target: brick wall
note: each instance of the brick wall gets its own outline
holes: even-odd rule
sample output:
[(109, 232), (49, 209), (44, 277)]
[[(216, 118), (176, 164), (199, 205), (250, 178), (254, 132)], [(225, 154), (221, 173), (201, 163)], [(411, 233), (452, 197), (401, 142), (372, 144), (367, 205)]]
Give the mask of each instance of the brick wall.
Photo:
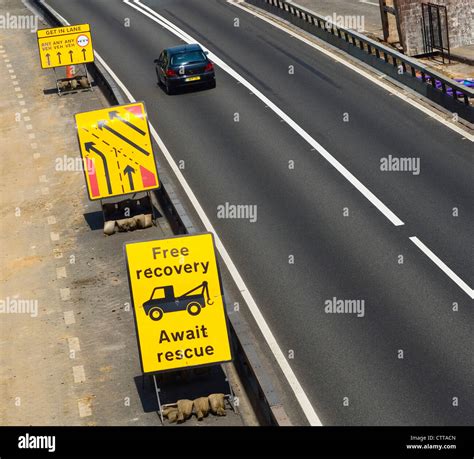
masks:
[[(474, 44), (474, 0), (433, 0), (430, 2), (446, 6), (448, 14), (448, 26), (451, 48)], [(400, 20), (400, 24), (406, 53), (411, 56), (423, 53), (422, 14), (421, 0), (397, 0), (397, 4)], [(427, 3), (427, 0), (423, 0), (423, 3)]]

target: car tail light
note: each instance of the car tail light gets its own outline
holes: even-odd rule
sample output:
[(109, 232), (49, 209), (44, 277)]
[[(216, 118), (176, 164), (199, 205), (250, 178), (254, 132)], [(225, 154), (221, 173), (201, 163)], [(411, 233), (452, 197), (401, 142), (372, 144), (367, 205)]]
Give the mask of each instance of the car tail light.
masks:
[(172, 69), (167, 69), (166, 72), (166, 74), (168, 77), (177, 76), (177, 73)]
[(211, 62), (209, 62), (206, 66), (204, 70), (206, 72), (208, 72), (214, 70), (213, 63)]

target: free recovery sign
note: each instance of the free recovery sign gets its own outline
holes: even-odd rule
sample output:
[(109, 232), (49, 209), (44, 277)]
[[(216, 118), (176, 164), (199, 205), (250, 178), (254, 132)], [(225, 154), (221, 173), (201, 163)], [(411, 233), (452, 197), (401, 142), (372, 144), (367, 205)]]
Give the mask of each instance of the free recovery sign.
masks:
[(192, 367), (228, 361), (232, 359), (227, 326), (227, 319), (212, 233), (205, 233), (143, 242), (129, 243), (124, 246), (143, 374), (167, 370)]
[(87, 187), (90, 199), (94, 200), (155, 189), (159, 187), (158, 172), (152, 146), (145, 107), (143, 103), (140, 102), (93, 111), (75, 114), (78, 139), (84, 166)]
[(94, 61), (94, 54), (89, 23), (81, 25), (75, 25), (53, 28), (43, 29), (37, 30), (37, 38), (42, 69), (45, 69), (70, 65), (89, 63)]

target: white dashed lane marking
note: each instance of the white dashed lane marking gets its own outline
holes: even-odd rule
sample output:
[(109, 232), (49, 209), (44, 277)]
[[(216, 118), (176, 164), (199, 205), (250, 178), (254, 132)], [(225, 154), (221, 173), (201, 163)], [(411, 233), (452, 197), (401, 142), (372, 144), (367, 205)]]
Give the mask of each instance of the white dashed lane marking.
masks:
[(72, 337), (68, 338), (68, 344), (70, 353), (75, 353), (80, 351), (81, 350), (80, 345), (79, 338), (75, 337)]
[(71, 295), (70, 294), (70, 289), (68, 288), (61, 288), (60, 291), (60, 296), (62, 301), (66, 301), (70, 299)]
[(82, 417), (87, 417), (92, 415), (91, 401), (88, 399), (80, 399), (82, 400), (78, 400), (78, 405), (79, 415), (82, 419)]
[(74, 311), (70, 310), (71, 311), (65, 311), (64, 314), (64, 320), (66, 325), (70, 325), (75, 323), (76, 322), (75, 319)]
[(56, 273), (57, 279), (60, 279), (67, 278), (66, 268), (64, 267), (58, 267), (60, 268), (56, 268)]
[(77, 383), (81, 383), (85, 382), (86, 379), (84, 367), (82, 365), (78, 365), (73, 367), (73, 374), (74, 382)]

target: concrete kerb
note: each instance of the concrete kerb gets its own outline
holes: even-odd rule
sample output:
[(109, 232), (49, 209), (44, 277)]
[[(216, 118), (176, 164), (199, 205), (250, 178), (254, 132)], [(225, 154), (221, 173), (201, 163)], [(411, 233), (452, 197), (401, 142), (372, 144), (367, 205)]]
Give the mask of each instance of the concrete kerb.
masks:
[[(271, 381), (269, 370), (263, 365), (253, 341), (249, 325), (240, 314), (233, 313), (229, 315), (229, 331), (234, 353), (234, 363), (240, 378), (259, 421), (262, 425), (285, 426), (292, 425), (290, 420)], [(199, 225), (193, 224), (193, 219), (189, 217), (166, 171), (160, 170), (161, 188), (154, 193), (171, 227), (174, 234), (190, 234), (200, 231)], [(128, 103), (112, 77), (100, 62), (96, 61), (91, 64), (87, 64), (89, 74), (93, 79), (96, 86), (100, 88), (111, 105)], [(37, 0), (24, 1), (25, 5), (36, 12), (44, 21), (54, 27), (65, 25), (47, 5)], [(234, 304), (233, 299), (226, 294), (228, 304)], [(155, 149), (159, 149), (155, 143)]]

